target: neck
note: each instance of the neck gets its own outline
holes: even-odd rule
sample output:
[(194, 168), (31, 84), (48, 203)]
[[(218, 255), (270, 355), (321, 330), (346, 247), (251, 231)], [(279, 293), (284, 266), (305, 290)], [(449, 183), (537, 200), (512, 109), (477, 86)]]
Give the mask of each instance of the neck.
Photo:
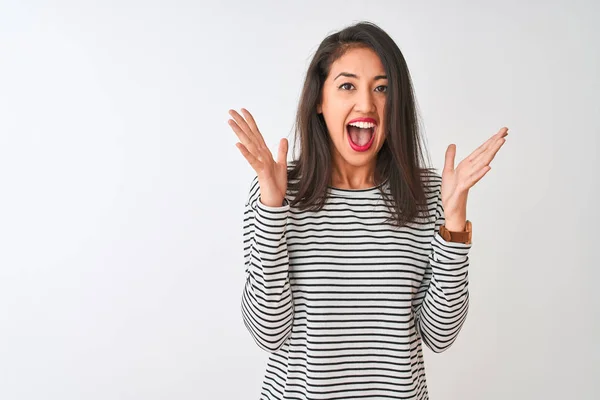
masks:
[(375, 180), (375, 164), (374, 162), (367, 165), (354, 166), (344, 162), (343, 164), (339, 163), (334, 163), (332, 171), (331, 182), (331, 186), (342, 189), (364, 189), (373, 187), (376, 185)]

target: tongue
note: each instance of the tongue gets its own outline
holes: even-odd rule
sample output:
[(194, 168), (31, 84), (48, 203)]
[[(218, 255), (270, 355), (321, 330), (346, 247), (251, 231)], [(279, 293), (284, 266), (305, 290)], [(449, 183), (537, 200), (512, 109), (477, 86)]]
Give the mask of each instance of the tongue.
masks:
[(351, 139), (353, 143), (359, 146), (363, 146), (367, 144), (371, 137), (372, 132), (372, 128), (360, 128), (349, 125), (348, 127), (348, 131)]

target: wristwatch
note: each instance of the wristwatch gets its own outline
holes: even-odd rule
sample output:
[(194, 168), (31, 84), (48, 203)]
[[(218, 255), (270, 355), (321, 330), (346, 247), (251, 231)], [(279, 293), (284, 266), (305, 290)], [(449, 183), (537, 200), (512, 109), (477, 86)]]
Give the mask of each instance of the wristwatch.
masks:
[(440, 226), (439, 232), (443, 239), (449, 242), (455, 242), (467, 244), (471, 244), (472, 236), (472, 224), (468, 219), (466, 222), (465, 230), (460, 232), (454, 231), (450, 231), (446, 229), (445, 225)]

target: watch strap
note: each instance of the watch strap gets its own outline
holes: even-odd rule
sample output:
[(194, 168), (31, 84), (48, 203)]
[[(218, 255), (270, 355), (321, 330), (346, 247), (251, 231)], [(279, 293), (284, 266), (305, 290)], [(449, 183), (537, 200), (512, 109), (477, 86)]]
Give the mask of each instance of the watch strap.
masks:
[(460, 243), (471, 244), (472, 236), (472, 225), (471, 221), (467, 220), (466, 222), (465, 231), (449, 231), (444, 225), (440, 226), (439, 232), (443, 239), (449, 242), (455, 242)]

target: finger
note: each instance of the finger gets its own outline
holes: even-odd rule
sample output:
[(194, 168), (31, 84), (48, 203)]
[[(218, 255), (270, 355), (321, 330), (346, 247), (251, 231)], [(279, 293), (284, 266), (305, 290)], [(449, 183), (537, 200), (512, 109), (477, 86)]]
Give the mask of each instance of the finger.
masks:
[(488, 149), (491, 143), (495, 140), (496, 134), (495, 134), (487, 140), (467, 157), (468, 161), (472, 162), (478, 157), (486, 150)]
[(500, 138), (476, 159), (472, 163), (474, 169), (476, 170), (484, 166), (489, 164), (495, 157), (499, 150), (504, 144), (507, 140), (504, 138)]
[(264, 145), (264, 141), (259, 139), (258, 135), (253, 130), (248, 123), (244, 117), (240, 115), (237, 111), (233, 110), (228, 111), (240, 127), (247, 135), (254, 144), (257, 149), (261, 148), (262, 146), (266, 147)]
[(287, 167), (287, 161), (288, 143), (287, 139), (284, 138), (280, 140), (278, 155), (277, 159), (277, 163), (283, 165)]
[(497, 139), (505, 137), (508, 133), (508, 128), (502, 127), (497, 133), (492, 136), (485, 142), (474, 151), (466, 159), (471, 162), (475, 159), (491, 145)]
[(253, 117), (247, 109), (243, 108), (241, 110), (250, 128), (251, 128), (257, 139), (263, 146), (267, 147), (263, 137), (259, 130), (255, 121)]
[(255, 172), (259, 172), (262, 166), (262, 163), (253, 155), (248, 150), (243, 144), (238, 142), (236, 146), (255, 171)]
[(240, 128), (238, 124), (234, 120), (230, 119), (228, 122), (230, 126), (237, 136), (240, 141), (245, 147), (249, 151), (256, 157), (258, 158), (260, 152), (257, 148), (255, 142), (252, 141), (244, 130)]
[(444, 173), (445, 172), (450, 172), (454, 171), (455, 160), (456, 150), (456, 146), (455, 144), (451, 144), (447, 149), (445, 155)]
[(251, 142), (255, 143), (256, 146), (260, 145), (259, 144), (256, 139), (254, 133), (245, 120), (237, 111), (233, 110), (229, 110), (229, 113), (239, 127), (246, 135)]
[(478, 182), (491, 170), (491, 166), (487, 165), (477, 171), (470, 176), (467, 182), (467, 186), (470, 188), (472, 187)]

